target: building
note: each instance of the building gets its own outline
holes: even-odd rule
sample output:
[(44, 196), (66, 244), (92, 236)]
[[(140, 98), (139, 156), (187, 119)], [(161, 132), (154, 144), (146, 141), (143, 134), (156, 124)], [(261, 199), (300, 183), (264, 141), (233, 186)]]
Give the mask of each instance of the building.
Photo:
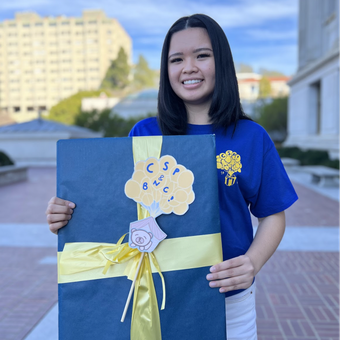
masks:
[(290, 77), (284, 76), (266, 76), (266, 77), (270, 83), (270, 95), (265, 98), (261, 97), (260, 88), (260, 83), (263, 76), (261, 74), (253, 73), (248, 73), (237, 73), (237, 78), (240, 96), (242, 107), (245, 113), (255, 119), (258, 112), (258, 108), (264, 104), (268, 104), (272, 102), (273, 98), (280, 97), (289, 96), (289, 87), (287, 83)]
[(305, 149), (327, 150), (332, 159), (339, 158), (339, 2), (335, 0), (311, 0), (307, 1), (299, 0), (299, 35), (298, 58), (298, 70), (289, 83), (291, 88), (289, 100), (288, 117), (288, 136), (285, 142), (285, 146), (295, 146)]
[(0, 127), (0, 150), (6, 154), (14, 161), (15, 165), (22, 166), (56, 166), (56, 144), (58, 140), (63, 139), (86, 138), (97, 138), (102, 137), (102, 133), (94, 132), (88, 129), (76, 126), (72, 126), (42, 119), (36, 119), (28, 122), (12, 124)]
[(148, 115), (157, 115), (157, 106), (158, 90), (154, 89), (147, 89), (136, 93), (131, 94), (122, 99), (119, 103), (112, 108), (111, 115), (117, 114), (125, 119), (139, 117), (144, 117)]
[(0, 23), (0, 114), (9, 114), (17, 122), (26, 121), (37, 117), (39, 111), (45, 113), (55, 104), (61, 100), (81, 90), (94, 90), (98, 88), (112, 60), (116, 58), (121, 47), (125, 50), (131, 63), (132, 40), (117, 20), (110, 18), (101, 10), (85, 10), (80, 18), (62, 16), (56, 17), (41, 17), (35, 13), (16, 13), (14, 20), (6, 20)]
[[(237, 73), (237, 79), (239, 88), (239, 92), (241, 100), (250, 101), (256, 101), (260, 96), (260, 83), (263, 76), (259, 74), (255, 73)], [(284, 76), (266, 76), (270, 83), (271, 92), (270, 96), (271, 98), (287, 96), (289, 95), (289, 87), (287, 83), (290, 77)]]
[(105, 110), (106, 109), (112, 109), (120, 100), (120, 98), (114, 97), (107, 97), (107, 96), (103, 91), (99, 97), (85, 98), (82, 99), (81, 104), (81, 111), (84, 112), (89, 112), (94, 110), (101, 111)]

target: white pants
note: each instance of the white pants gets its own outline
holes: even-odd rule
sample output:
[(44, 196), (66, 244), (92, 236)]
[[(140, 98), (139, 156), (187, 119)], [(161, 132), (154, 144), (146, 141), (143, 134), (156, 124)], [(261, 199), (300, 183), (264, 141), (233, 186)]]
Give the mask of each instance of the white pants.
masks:
[(227, 336), (227, 340), (257, 340), (256, 316), (255, 303), (255, 281), (252, 286), (240, 293), (226, 298), (225, 300), (226, 306), (226, 316)]

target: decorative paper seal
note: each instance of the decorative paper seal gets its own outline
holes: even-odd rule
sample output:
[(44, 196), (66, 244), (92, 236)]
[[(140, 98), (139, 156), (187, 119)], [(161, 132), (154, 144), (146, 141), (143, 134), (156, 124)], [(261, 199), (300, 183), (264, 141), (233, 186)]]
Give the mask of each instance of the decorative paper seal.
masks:
[(149, 217), (142, 220), (130, 223), (129, 244), (130, 248), (137, 248), (141, 252), (152, 252), (162, 240), (166, 238), (167, 235), (162, 231), (153, 217)]
[(154, 218), (162, 214), (169, 214), (173, 212), (178, 215), (182, 215), (186, 213), (190, 204), (194, 201), (195, 197), (192, 187), (194, 181), (194, 177), (193, 173), (182, 165), (177, 164), (175, 158), (169, 155), (165, 155), (159, 159), (152, 157), (144, 161), (136, 162), (134, 172), (131, 179), (126, 182), (125, 189), (125, 195), (143, 206)]

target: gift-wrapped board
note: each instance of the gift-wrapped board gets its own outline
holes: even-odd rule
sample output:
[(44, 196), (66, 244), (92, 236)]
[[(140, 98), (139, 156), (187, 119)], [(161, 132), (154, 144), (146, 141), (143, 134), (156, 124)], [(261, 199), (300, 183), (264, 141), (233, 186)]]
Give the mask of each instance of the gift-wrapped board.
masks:
[[(212, 339), (219, 340), (226, 339), (224, 294), (210, 288), (206, 279), (210, 266), (222, 260), (215, 147), (214, 135), (198, 136), (177, 136), (60, 140), (57, 146), (57, 196), (76, 203), (73, 215), (67, 226), (59, 231), (58, 238), (59, 324), (59, 340), (123, 340), (128, 339), (137, 340)], [(166, 236), (154, 250), (148, 244), (142, 247), (137, 243), (143, 238), (132, 236), (145, 217), (152, 219)], [(129, 305), (124, 323), (121, 319), (134, 275), (137, 277), (133, 300)]]

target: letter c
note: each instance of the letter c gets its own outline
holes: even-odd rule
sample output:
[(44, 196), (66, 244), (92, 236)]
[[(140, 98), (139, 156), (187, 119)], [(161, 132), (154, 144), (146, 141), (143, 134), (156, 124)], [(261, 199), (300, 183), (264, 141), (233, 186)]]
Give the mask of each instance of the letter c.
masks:
[(154, 163), (150, 163), (147, 167), (147, 171), (150, 173), (152, 173), (154, 172), (149, 169), (153, 164), (154, 166)]

